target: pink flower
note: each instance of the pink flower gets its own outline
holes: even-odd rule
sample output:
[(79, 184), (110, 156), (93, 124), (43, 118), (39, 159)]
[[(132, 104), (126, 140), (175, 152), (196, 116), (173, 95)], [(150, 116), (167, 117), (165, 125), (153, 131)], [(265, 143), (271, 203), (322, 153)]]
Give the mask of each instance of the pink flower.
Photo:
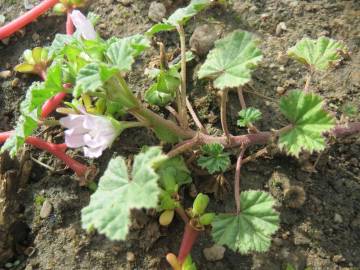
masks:
[(113, 122), (107, 118), (102, 116), (97, 116), (89, 114), (82, 110), (80, 110), (84, 113), (79, 115), (71, 114), (60, 119), (60, 124), (69, 130), (65, 130), (65, 144), (70, 148), (74, 148), (83, 147), (85, 157), (96, 158), (102, 155), (102, 153), (106, 148), (110, 147), (114, 140), (121, 132), (119, 128), (114, 126)]
[(96, 39), (97, 37), (97, 35), (93, 25), (79, 10), (73, 10), (71, 14), (71, 18), (73, 23), (77, 29), (81, 34), (83, 38), (89, 40)]

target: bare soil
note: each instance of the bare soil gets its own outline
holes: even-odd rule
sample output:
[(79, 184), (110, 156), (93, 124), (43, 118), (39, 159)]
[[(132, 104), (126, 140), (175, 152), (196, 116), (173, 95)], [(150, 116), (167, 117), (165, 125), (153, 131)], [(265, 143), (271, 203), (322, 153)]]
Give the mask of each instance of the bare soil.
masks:
[[(169, 229), (158, 226), (156, 213), (134, 212), (134, 222), (127, 242), (113, 242), (95, 233), (90, 235), (80, 228), (80, 210), (89, 202), (90, 190), (79, 186), (69, 170), (62, 170), (62, 164), (49, 155), (27, 147), (22, 159), (30, 161), (30, 155), (54, 168), (56, 172), (51, 172), (33, 161), (30, 173), (26, 174), (23, 164), (0, 157), (0, 176), (0, 207), (2, 199), (12, 200), (12, 208), (6, 210), (8, 224), (0, 224), (0, 257), (0, 269), (48, 270), (53, 269), (115, 269), (169, 269), (164, 257), (167, 252), (176, 252), (180, 244), (183, 223), (178, 219)], [(278, 200), (278, 209), (281, 214), (281, 228), (276, 234), (270, 251), (264, 254), (240, 255), (227, 250), (222, 260), (215, 262), (207, 261), (202, 253), (203, 249), (213, 244), (209, 233), (202, 234), (192, 254), (199, 269), (254, 269), (269, 270), (285, 269), (288, 262), (297, 269), (330, 270), (360, 269), (360, 140), (356, 138), (347, 138), (335, 143), (321, 155), (316, 172), (304, 171), (305, 164), (280, 153), (247, 164), (242, 171), (242, 189), (258, 189), (270, 191)], [(258, 127), (263, 130), (280, 127), (285, 121), (280, 115), (277, 103), (279, 99), (278, 87), (282, 87), (284, 91), (303, 87), (306, 69), (286, 57), (286, 50), (304, 36), (315, 38), (323, 35), (344, 41), (351, 50), (351, 57), (331, 72), (316, 76), (313, 85), (315, 91), (327, 98), (327, 108), (338, 115), (343, 105), (350, 102), (360, 108), (360, 1), (324, 0), (313, 1), (277, 0), (234, 0), (226, 7), (215, 7), (192, 19), (186, 28), (188, 41), (196, 26), (213, 23), (223, 35), (235, 29), (244, 29), (260, 37), (264, 60), (253, 76), (248, 92), (245, 97), (248, 104), (262, 110), (264, 116)], [(113, 36), (125, 36), (145, 31), (153, 24), (147, 17), (150, 1), (99, 0), (92, 3), (88, 9), (102, 16), (97, 28), (104, 39)], [(64, 18), (51, 15), (45, 15), (12, 38), (7, 45), (0, 43), (0, 70), (10, 70), (18, 63), (22, 53), (27, 48), (48, 45), (57, 32), (64, 32)], [(37, 78), (13, 73), (10, 78), (0, 78), (0, 132), (13, 128), (18, 116), (18, 106), (31, 82)], [(208, 82), (194, 80), (189, 83), (190, 96), (201, 119), (212, 126), (212, 132), (219, 132), (220, 125), (217, 95), (208, 91)], [(138, 152), (142, 145), (153, 145), (158, 142), (152, 133), (144, 129), (124, 133), (116, 144), (99, 159), (93, 162), (100, 168), (100, 176), (111, 157), (117, 155), (128, 157)], [(282, 173), (294, 184), (302, 186), (307, 194), (304, 206), (296, 209), (286, 207), (279, 189), (269, 180), (275, 171)], [(150, 49), (134, 66), (134, 70), (128, 78), (133, 89), (141, 95), (151, 82), (144, 76), (143, 70), (157, 54), (156, 49)], [(229, 211), (234, 207), (232, 192), (233, 173), (229, 172), (225, 176), (231, 191), (214, 194), (210, 207), (218, 212)], [(25, 10), (23, 0), (0, 0), (0, 12), (9, 21)], [(230, 98), (228, 118), (233, 135), (247, 132), (235, 126), (239, 105), (235, 93)], [(159, 36), (171, 53), (179, 47), (177, 33), (166, 33)], [(199, 191), (209, 191), (207, 183), (213, 179), (194, 174), (193, 179)], [(53, 209), (49, 217), (40, 219), (40, 210), (44, 199), (52, 204)], [(184, 3), (180, 1), (165, 1), (169, 14)], [(20, 179), (24, 182), (14, 180), (13, 189), (2, 189), (12, 179)], [(277, 26), (282, 22), (286, 24), (286, 30), (278, 31)], [(134, 261), (128, 261), (127, 252), (132, 252), (135, 256)], [(11, 242), (6, 251), (1, 249), (6, 240)], [(189, 189), (183, 191), (184, 198), (189, 198)], [(55, 140), (61, 140), (61, 135), (53, 136)], [(82, 153), (74, 152), (74, 157), (78, 158)], [(313, 163), (318, 155), (313, 155), (310, 159)], [(190, 68), (196, 70), (196, 63)], [(359, 114), (353, 120), (360, 120)], [(262, 99), (258, 94), (268, 97)], [(6, 234), (1, 233), (6, 228)]]

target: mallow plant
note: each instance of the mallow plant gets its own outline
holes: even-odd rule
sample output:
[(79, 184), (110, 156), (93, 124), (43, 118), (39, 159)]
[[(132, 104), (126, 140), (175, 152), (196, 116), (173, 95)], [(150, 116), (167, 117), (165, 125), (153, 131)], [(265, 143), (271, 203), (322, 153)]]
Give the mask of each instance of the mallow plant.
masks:
[[(131, 222), (131, 209), (156, 209), (159, 214), (159, 224), (170, 227), (176, 214), (184, 221), (183, 238), (178, 251), (172, 250), (165, 256), (173, 269), (197, 269), (191, 257), (191, 250), (199, 235), (210, 230), (213, 241), (238, 253), (265, 252), (271, 247), (271, 237), (279, 228), (279, 214), (274, 208), (275, 200), (267, 191), (255, 190), (242, 190), (240, 185), (241, 169), (246, 162), (256, 159), (264, 150), (249, 155), (252, 146), (276, 145), (285, 155), (297, 157), (302, 153), (322, 152), (335, 138), (358, 133), (360, 129), (360, 123), (349, 121), (339, 123), (334, 114), (327, 111), (325, 99), (313, 90), (311, 82), (316, 73), (327, 72), (337, 66), (349, 49), (341, 42), (323, 36), (317, 39), (304, 38), (288, 50), (288, 56), (305, 65), (308, 71), (305, 87), (294, 89), (280, 98), (279, 109), (288, 122), (284, 127), (263, 131), (256, 127), (262, 116), (260, 109), (246, 106), (242, 88), (251, 80), (251, 74), (263, 58), (258, 41), (250, 32), (234, 30), (218, 40), (195, 75), (201, 80), (207, 80), (220, 95), (220, 116), (223, 136), (210, 135), (197, 116), (187, 96), (187, 62), (195, 57), (187, 48), (183, 25), (199, 12), (218, 3), (210, 0), (193, 0), (186, 6), (175, 11), (170, 17), (155, 25), (146, 32), (127, 37), (103, 39), (95, 32), (97, 17), (90, 13), (87, 17), (75, 8), (82, 5), (81, 1), (67, 1), (56, 4), (55, 12), (68, 14), (68, 22), (75, 24), (76, 30), (72, 35), (72, 26), (68, 25), (68, 35), (57, 34), (50, 46), (25, 51), (23, 61), (15, 69), (19, 72), (33, 73), (43, 79), (31, 85), (20, 107), (21, 115), (14, 130), (0, 133), (1, 152), (8, 151), (14, 156), (26, 143), (52, 153), (63, 161), (76, 173), (81, 185), (86, 185), (95, 180), (96, 167), (83, 165), (65, 152), (69, 148), (79, 148), (88, 159), (98, 158), (117, 141), (125, 129), (144, 127), (153, 131), (162, 144), (170, 145), (171, 150), (166, 152), (159, 146), (146, 146), (134, 157), (131, 167), (124, 157), (118, 156), (111, 159), (99, 181), (97, 188), (91, 196), (90, 203), (81, 212), (82, 227), (88, 231), (97, 231), (112, 240), (126, 240)], [(236, 154), (233, 210), (227, 213), (216, 213), (206, 210), (211, 198), (207, 195), (199, 192), (189, 209), (184, 206), (181, 189), (192, 183), (193, 171), (188, 168), (197, 168), (211, 175), (221, 175), (232, 167), (232, 158)], [(154, 82), (148, 89), (144, 89), (143, 99), (133, 92), (126, 79), (137, 57), (150, 47), (154, 36), (163, 31), (178, 31), (181, 51), (179, 62), (167, 60), (164, 45), (160, 46), (160, 63), (157, 68), (149, 68), (146, 72)], [(231, 134), (227, 124), (227, 103), (229, 91), (235, 91), (239, 98), (240, 109), (237, 124), (246, 134)], [(64, 144), (54, 144), (33, 135), (39, 126), (61, 126), (64, 130)], [(149, 105), (156, 106), (169, 110), (173, 116), (173, 120), (151, 110)], [(49, 117), (54, 110), (63, 115), (58, 120)]]

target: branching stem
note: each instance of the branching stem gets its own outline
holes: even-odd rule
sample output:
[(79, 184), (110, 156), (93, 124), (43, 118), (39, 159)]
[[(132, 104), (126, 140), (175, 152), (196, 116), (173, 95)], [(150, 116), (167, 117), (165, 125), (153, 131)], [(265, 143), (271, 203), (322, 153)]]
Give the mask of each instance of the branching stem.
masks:
[(189, 111), (189, 112), (193, 119), (195, 124), (199, 129), (202, 132), (206, 134), (207, 134), (207, 132), (203, 125), (197, 116), (189, 100), (188, 99), (187, 97), (186, 100), (186, 104), (187, 108)]

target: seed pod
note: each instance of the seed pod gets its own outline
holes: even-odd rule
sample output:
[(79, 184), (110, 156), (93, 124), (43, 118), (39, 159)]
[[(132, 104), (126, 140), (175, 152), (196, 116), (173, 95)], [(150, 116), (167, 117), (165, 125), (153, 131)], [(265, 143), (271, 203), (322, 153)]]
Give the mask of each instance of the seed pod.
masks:
[(159, 220), (160, 225), (164, 226), (168, 226), (172, 221), (174, 217), (174, 211), (172, 210), (166, 210), (160, 215)]
[(208, 196), (201, 193), (199, 193), (194, 201), (193, 206), (192, 212), (194, 216), (199, 216), (203, 214), (204, 213), (207, 206), (209, 202), (209, 198)]
[(205, 213), (207, 214), (203, 214), (199, 219), (200, 224), (206, 226), (206, 225), (210, 225), (212, 222), (215, 216), (215, 213)]

